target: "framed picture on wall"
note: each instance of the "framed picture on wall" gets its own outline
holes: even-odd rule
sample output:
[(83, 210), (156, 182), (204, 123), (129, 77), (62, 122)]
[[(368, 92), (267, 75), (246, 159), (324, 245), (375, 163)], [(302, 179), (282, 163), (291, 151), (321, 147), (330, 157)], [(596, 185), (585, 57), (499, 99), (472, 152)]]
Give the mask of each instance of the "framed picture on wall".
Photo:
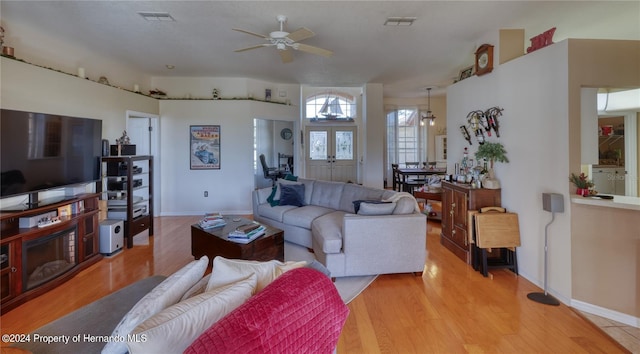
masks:
[(470, 77), (474, 74), (473, 73), (474, 66), (470, 66), (460, 71), (458, 81), (460, 81)]
[(220, 169), (220, 125), (190, 125), (190, 169), (195, 170)]

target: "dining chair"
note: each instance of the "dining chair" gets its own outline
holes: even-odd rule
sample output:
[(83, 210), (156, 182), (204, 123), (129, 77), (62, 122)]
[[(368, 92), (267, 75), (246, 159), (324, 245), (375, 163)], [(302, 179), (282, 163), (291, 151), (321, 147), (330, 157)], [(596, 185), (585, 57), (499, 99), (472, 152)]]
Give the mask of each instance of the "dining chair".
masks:
[(392, 169), (393, 181), (393, 190), (396, 191), (402, 191), (403, 184), (402, 183), (399, 171), (398, 172), (399, 166), (399, 164), (395, 163), (396, 164), (391, 164)]

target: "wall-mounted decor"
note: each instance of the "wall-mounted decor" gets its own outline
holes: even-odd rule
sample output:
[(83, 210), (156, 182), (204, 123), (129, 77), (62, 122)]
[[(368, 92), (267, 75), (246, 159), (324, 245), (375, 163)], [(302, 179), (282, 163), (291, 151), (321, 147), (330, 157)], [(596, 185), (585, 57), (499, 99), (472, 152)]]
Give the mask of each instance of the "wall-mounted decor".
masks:
[(470, 66), (466, 68), (465, 68), (460, 71), (458, 81), (460, 81), (470, 77), (474, 74), (473, 73), (474, 66)]
[(553, 44), (553, 36), (555, 32), (556, 28), (554, 27), (538, 35), (530, 38), (531, 46), (527, 48), (527, 54), (547, 46)]
[(480, 76), (489, 73), (493, 70), (493, 50), (494, 46), (489, 44), (482, 44), (477, 50), (475, 54), (475, 71), (477, 76)]
[(216, 169), (220, 169), (220, 125), (190, 125), (190, 169), (195, 170)]

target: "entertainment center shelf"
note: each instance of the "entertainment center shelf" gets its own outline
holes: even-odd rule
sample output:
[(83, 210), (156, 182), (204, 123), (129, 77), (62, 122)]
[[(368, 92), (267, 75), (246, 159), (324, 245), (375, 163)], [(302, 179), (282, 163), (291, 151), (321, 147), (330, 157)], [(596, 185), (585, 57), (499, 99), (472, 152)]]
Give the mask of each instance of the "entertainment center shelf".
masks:
[(133, 237), (147, 229), (151, 237), (153, 233), (153, 156), (143, 155), (135, 155), (131, 156), (111, 156), (102, 158), (102, 169), (103, 173), (101, 187), (101, 196), (107, 203), (107, 219), (122, 219), (124, 224), (124, 234), (128, 248), (133, 247)]
[[(25, 210), (0, 212), (0, 291), (1, 309), (3, 313), (58, 286), (82, 270), (102, 259), (99, 249), (99, 193), (88, 193), (70, 197), (41, 206)], [(21, 219), (38, 218), (49, 213), (65, 214), (67, 209), (72, 212), (58, 217), (61, 221), (44, 227), (20, 227)]]

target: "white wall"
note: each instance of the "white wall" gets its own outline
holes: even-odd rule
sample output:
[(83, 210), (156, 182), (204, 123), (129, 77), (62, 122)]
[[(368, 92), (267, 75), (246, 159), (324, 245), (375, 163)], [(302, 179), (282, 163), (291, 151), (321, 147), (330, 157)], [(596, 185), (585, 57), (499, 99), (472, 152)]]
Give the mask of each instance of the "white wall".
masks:
[[(57, 114), (97, 119), (102, 119), (102, 137), (112, 142), (119, 137), (126, 126), (126, 111), (130, 110), (158, 114), (158, 104), (156, 99), (151, 98), (113, 87), (104, 85), (88, 80), (84, 80), (77, 77), (2, 57), (0, 61), (0, 107), (8, 109)], [(24, 199), (24, 197), (3, 199), (0, 201), (1, 205), (12, 205)]]
[[(160, 100), (161, 128), (161, 164), (162, 184), (161, 189), (162, 201), (160, 215), (200, 215), (206, 212), (215, 212), (243, 214), (251, 214), (251, 192), (254, 188), (253, 145), (253, 119), (257, 118), (294, 121), (298, 116), (298, 107), (270, 103), (241, 100)], [(189, 161), (189, 125), (221, 125), (221, 170), (190, 170)], [(209, 197), (204, 197), (204, 191), (209, 191)]]
[[(503, 116), (499, 118), (500, 128), (500, 139), (494, 135), (487, 141), (500, 142), (505, 146), (510, 163), (496, 164), (495, 171), (502, 184), (502, 206), (519, 215), (521, 246), (518, 250), (519, 273), (523, 276), (542, 287), (544, 276), (544, 226), (551, 220), (551, 214), (542, 210), (541, 194), (545, 192), (564, 193), (565, 205), (569, 202), (567, 183), (569, 161), (568, 130), (568, 89), (567, 42), (563, 41), (496, 67), (492, 73), (480, 77), (475, 76), (450, 86), (447, 92), (448, 169), (453, 172), (453, 164), (461, 159), (463, 147), (468, 146), (472, 155), (479, 144), (472, 137), (473, 145), (469, 146), (463, 138), (458, 127), (467, 123), (465, 118), (470, 111), (479, 109), (484, 110), (494, 106), (504, 107)], [(571, 296), (571, 265), (570, 208), (565, 207), (566, 213), (556, 215), (556, 219), (549, 229), (549, 292), (567, 304)]]

